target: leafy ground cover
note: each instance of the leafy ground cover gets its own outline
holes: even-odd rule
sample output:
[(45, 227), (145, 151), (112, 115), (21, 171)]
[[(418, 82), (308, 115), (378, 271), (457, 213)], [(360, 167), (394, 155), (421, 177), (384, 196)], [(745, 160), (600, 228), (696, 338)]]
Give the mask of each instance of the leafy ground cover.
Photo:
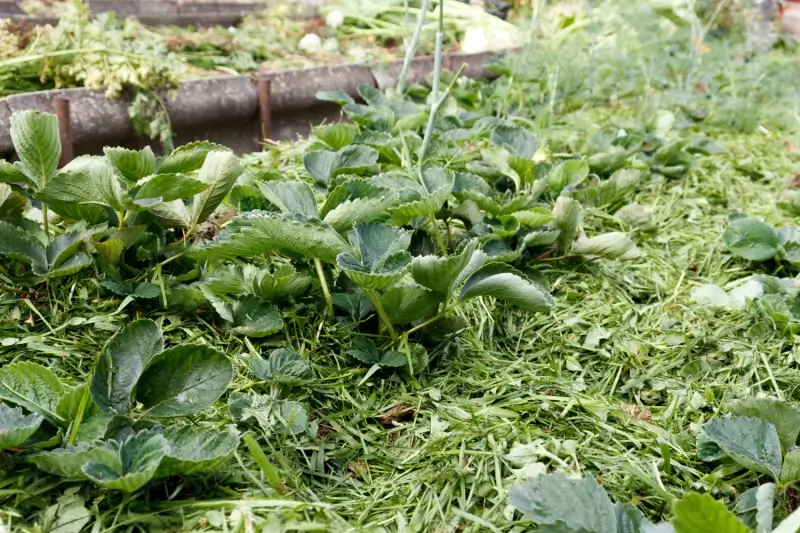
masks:
[[(340, 103), (353, 124), (321, 126), (304, 141), (237, 158), (223, 147), (198, 142), (159, 159), (147, 151), (107, 150), (104, 157), (82, 158), (59, 170), (54, 120), (45, 114), (16, 114), (12, 129), (21, 160), (2, 169), (2, 320), (0, 512), (11, 529), (25, 531), (137, 530), (216, 531), (627, 531), (771, 531), (797, 508), (797, 363), (794, 270), (797, 103), (795, 58), (781, 50), (758, 56), (735, 40), (698, 43), (691, 16), (614, 2), (601, 11), (537, 22), (545, 40), (497, 66), (503, 76), (489, 84), (445, 74), (431, 89), (413, 85), (402, 93), (362, 88), (360, 104), (339, 93), (319, 94)], [(790, 521), (774, 531), (797, 531)]]

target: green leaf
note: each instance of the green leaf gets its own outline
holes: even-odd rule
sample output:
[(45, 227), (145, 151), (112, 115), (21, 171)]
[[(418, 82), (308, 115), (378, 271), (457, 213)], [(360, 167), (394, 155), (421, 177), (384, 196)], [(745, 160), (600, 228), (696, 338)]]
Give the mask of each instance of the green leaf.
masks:
[(729, 410), (733, 415), (745, 417), (754, 417), (772, 423), (777, 430), (781, 444), (784, 450), (788, 450), (796, 444), (800, 430), (800, 409), (789, 403), (770, 398), (751, 398), (744, 400), (733, 402), (729, 405)]
[(113, 460), (89, 461), (82, 466), (82, 472), (90, 479), (105, 488), (132, 492), (142, 487), (154, 477), (162, 460), (169, 451), (169, 445), (167, 441), (162, 435), (149, 431), (142, 431), (125, 440), (120, 446), (118, 455)]
[(712, 420), (703, 426), (702, 432), (733, 460), (746, 468), (772, 476), (777, 480), (780, 476), (782, 464), (781, 448), (778, 434), (775, 427), (772, 423), (752, 417), (726, 417)]
[(605, 490), (590, 476), (575, 480), (568, 479), (561, 473), (541, 475), (510, 489), (510, 504), (539, 526), (562, 526), (562, 531), (594, 533), (613, 533), (617, 531), (617, 525), (615, 509)]
[(297, 402), (280, 400), (267, 396), (255, 394), (251, 390), (250, 394), (234, 393), (230, 395), (229, 406), (231, 417), (236, 423), (255, 422), (267, 433), (286, 433), (294, 435), (298, 435), (309, 431), (310, 427), (307, 413), (303, 405)]
[(786, 260), (796, 266), (800, 264), (800, 228), (788, 227), (783, 227), (778, 230), (779, 251), (778, 257)]
[(627, 234), (623, 232), (612, 232), (589, 238), (581, 238), (574, 242), (572, 246), (572, 253), (580, 255), (611, 258), (632, 259), (640, 256), (641, 253)]
[(784, 485), (800, 481), (800, 448), (787, 452), (783, 459), (783, 464), (781, 472), (780, 481)]
[(356, 293), (332, 293), (332, 301), (335, 306), (344, 310), (353, 318), (358, 321), (374, 310), (369, 298), (364, 295), (361, 290)]
[(514, 212), (512, 216), (518, 220), (522, 226), (531, 229), (535, 229), (547, 224), (553, 220), (553, 215), (551, 210), (546, 208), (533, 208), (531, 209)]
[(92, 258), (85, 252), (80, 251), (65, 260), (58, 266), (42, 274), (46, 278), (51, 279), (59, 277), (70, 276), (87, 267), (92, 264)]
[(89, 462), (97, 462), (104, 463), (116, 461), (118, 454), (117, 443), (111, 442), (96, 442), (94, 443), (82, 443), (78, 445), (68, 445), (64, 448), (58, 448), (51, 451), (39, 453), (29, 457), (30, 461), (40, 469), (51, 474), (66, 478), (85, 478), (82, 469), (83, 465)]
[(512, 267), (502, 263), (489, 263), (476, 270), (465, 282), (458, 297), (459, 301), (481, 296), (491, 296), (508, 302), (528, 311), (535, 312), (543, 312), (552, 309), (555, 303), (552, 297), (543, 287), (526, 279), (523, 274)]
[(18, 362), (3, 366), (0, 370), (0, 399), (19, 405), (32, 412), (40, 415), (56, 424), (63, 423), (63, 419), (56, 414), (58, 404), (65, 391), (60, 379), (48, 369), (40, 365), (29, 362)]
[(455, 173), (438, 168), (428, 168), (422, 171), (422, 189), (408, 201), (402, 202), (399, 206), (387, 209), (393, 216), (392, 222), (397, 225), (405, 225), (415, 217), (426, 216), (436, 213), (442, 209), (445, 203), (452, 193), (455, 177)]
[(158, 174), (140, 183), (140, 186), (135, 195), (135, 202), (145, 207), (149, 207), (158, 203), (173, 201), (191, 197), (209, 188), (211, 184), (180, 174)]
[(43, 417), (37, 414), (33, 414), (25, 415), (20, 408), (12, 408), (0, 403), (0, 451), (19, 446), (35, 433), (43, 421)]
[(42, 113), (38, 111), (26, 110), (14, 112), (11, 118), (10, 133), (15, 150), (20, 160), (21, 171), (35, 184), (37, 189), (43, 189), (56, 173), (61, 155), (61, 146), (56, 115)]
[(707, 494), (689, 493), (676, 503), (674, 507), (674, 515), (672, 523), (676, 533), (750, 533), (741, 521), (720, 502), (716, 501), (713, 497)]
[(254, 257), (276, 251), (292, 252), (306, 257), (319, 259), (331, 263), (335, 262), (337, 255), (350, 249), (347, 242), (332, 228), (317, 221), (271, 213), (251, 212), (236, 218), (213, 242), (197, 248), (193, 252), (201, 258), (209, 258)]
[(624, 200), (631, 194), (641, 181), (643, 176), (639, 170), (633, 169), (622, 169), (617, 171), (607, 180), (601, 182), (597, 185), (583, 188), (575, 192), (573, 196), (584, 205), (595, 206), (603, 206), (615, 204)]
[(269, 336), (275, 334), (283, 328), (283, 323), (280, 311), (277, 306), (261, 301), (257, 296), (251, 295), (243, 298), (235, 303), (232, 310), (233, 323), (234, 323), (233, 331), (247, 336), (257, 338)]
[(569, 160), (561, 163), (552, 170), (547, 178), (548, 188), (552, 194), (557, 194), (567, 187), (574, 187), (584, 182), (590, 173), (589, 164), (584, 160)]
[(164, 429), (162, 434), (168, 445), (168, 450), (154, 477), (165, 477), (175, 475), (189, 475), (201, 472), (213, 471), (234, 453), (239, 443), (239, 438), (235, 431), (231, 430), (223, 431), (203, 429), (192, 425), (179, 426), (171, 425)]
[(329, 151), (314, 151), (306, 153), (303, 157), (303, 164), (306, 170), (313, 178), (326, 185), (332, 178), (347, 172), (354, 173), (367, 168), (376, 163), (378, 159), (378, 153), (375, 149), (362, 145), (349, 145), (335, 152)]
[[(75, 253), (84, 240), (99, 234), (105, 231), (107, 227), (105, 224), (86, 229), (67, 232), (57, 237), (50, 242), (46, 249), (48, 267), (47, 270), (53, 270), (61, 266), (65, 261), (74, 256)], [(42, 275), (47, 272), (37, 272), (35, 267), (34, 272)]]
[(388, 106), (389, 102), (385, 94), (379, 89), (370, 85), (364, 84), (359, 84), (357, 88), (358, 93), (366, 103), (368, 106)]
[(151, 299), (158, 298), (161, 294), (161, 289), (158, 284), (146, 282), (141, 282), (143, 283), (139, 283), (131, 294), (135, 298), (147, 299)]
[(250, 365), (253, 371), (259, 379), (266, 381), (278, 383), (293, 384), (301, 383), (307, 381), (311, 376), (311, 368), (307, 362), (297, 353), (292, 350), (281, 348), (273, 351), (270, 355), (269, 359), (265, 360), (260, 358), (250, 358)]
[(38, 188), (37, 183), (29, 178), (19, 170), (18, 166), (1, 159), (0, 160), (0, 183), (11, 184), (24, 184), (29, 187), (36, 189)]
[(177, 174), (181, 173), (185, 174), (201, 168), (205, 161), (208, 154), (213, 151), (230, 151), (228, 147), (206, 141), (200, 141), (187, 144), (177, 148), (171, 152), (168, 156), (162, 158), (158, 166), (158, 172), (166, 174)]
[[(800, 215), (800, 190), (792, 189), (787, 189), (782, 192), (779, 197), (777, 202), (777, 206), (782, 209), (795, 216)], [(4, 180), (0, 177), (0, 181)]]
[(180, 200), (159, 203), (149, 207), (148, 211), (158, 223), (166, 227), (177, 227), (186, 229), (190, 229), (192, 225), (192, 219), (189, 210), (184, 202)]
[(400, 285), (387, 290), (381, 297), (381, 304), (385, 310), (392, 324), (408, 324), (432, 314), (442, 300), (442, 296), (417, 285)]
[(72, 204), (80, 204), (91, 210), (100, 210), (102, 206), (107, 206), (117, 211), (122, 211), (125, 206), (125, 192), (122, 184), (116, 176), (112, 167), (104, 158), (93, 156), (81, 156), (72, 161), (54, 176), (42, 190), (37, 193), (36, 197), (41, 200), (50, 204), (58, 213), (71, 218), (79, 218)]
[(198, 180), (209, 185), (207, 189), (197, 194), (192, 200), (191, 217), (194, 226), (206, 220), (214, 211), (227, 195), (243, 171), (238, 158), (231, 151), (210, 151), (207, 156), (198, 174)]
[(154, 173), (155, 172), (156, 158), (149, 145), (142, 150), (131, 150), (119, 147), (115, 148), (107, 147), (104, 148), (104, 153), (109, 162), (124, 179), (130, 183), (135, 183), (139, 180)]
[(318, 216), (318, 208), (314, 194), (310, 187), (305, 183), (300, 181), (267, 181), (258, 183), (258, 187), (269, 202), (274, 205), (283, 213), (298, 213), (306, 217), (310, 218)]
[(757, 508), (756, 517), (756, 533), (771, 533), (773, 530), (773, 512), (775, 504), (776, 486), (774, 483), (766, 483), (759, 486), (756, 493)]
[(0, 221), (0, 255), (5, 255), (13, 259), (32, 265), (37, 272), (47, 271), (48, 265), (45, 247), (31, 235), (21, 228), (14, 226), (4, 221)]
[(352, 228), (355, 224), (363, 222), (371, 222), (385, 218), (387, 210), (397, 202), (395, 195), (386, 194), (388, 195), (376, 198), (358, 198), (344, 201), (328, 212), (323, 221), (331, 226), (338, 231), (343, 231)]
[(43, 513), (44, 518), (43, 523), (43, 531), (47, 531), (47, 533), (80, 533), (88, 523), (93, 514), (85, 506), (85, 502), (78, 487), (73, 487), (66, 490), (58, 499), (57, 503), (47, 508)]
[(56, 411), (59, 416), (69, 423), (73, 423), (81, 410), (81, 405), (84, 400), (84, 393), (89, 395), (83, 408), (82, 418), (76, 436), (76, 442), (90, 442), (103, 437), (112, 417), (100, 410), (100, 409), (86, 390), (86, 385), (71, 388), (59, 401)]
[(25, 197), (15, 192), (10, 185), (4, 183), (0, 183), (0, 220), (6, 221), (12, 224), (19, 224), (22, 218), (23, 211), (26, 205), (27, 201)]
[(313, 128), (311, 133), (313, 137), (328, 145), (333, 150), (339, 150), (354, 143), (358, 130), (354, 125), (341, 123), (337, 124), (324, 125)]
[(232, 366), (224, 354), (206, 346), (198, 345), (183, 345), (166, 350), (154, 357), (141, 377), (136, 392), (136, 399), (142, 403), (150, 416), (157, 417), (169, 417), (182, 416), (206, 408), (223, 394), (231, 380), (233, 371)]
[(364, 129), (386, 132), (391, 130), (396, 121), (396, 116), (392, 109), (386, 106), (368, 106), (357, 104), (345, 104), (343, 110), (349, 119)]
[(556, 201), (553, 211), (553, 219), (551, 226), (560, 232), (558, 239), (560, 252), (564, 253), (571, 248), (574, 237), (581, 219), (581, 206), (577, 201), (571, 198), (563, 196), (559, 196)]
[(529, 160), (532, 159), (537, 149), (538, 143), (535, 135), (527, 130), (516, 126), (500, 125), (492, 130), (490, 140), (495, 144), (508, 150), (512, 153), (521, 158)]
[(381, 354), (375, 344), (371, 339), (358, 337), (354, 339), (352, 343), (352, 347), (344, 353), (346, 353), (364, 364), (371, 365), (377, 364), (381, 358)]
[(340, 105), (355, 104), (355, 102), (351, 96), (347, 93), (340, 90), (334, 91), (318, 91), (315, 96), (318, 100), (334, 102)]
[(405, 367), (408, 363), (408, 358), (404, 353), (394, 350), (387, 350), (381, 357), (377, 364), (378, 365), (383, 367), (396, 368)]
[(667, 526), (665, 527), (657, 528), (650, 522), (646, 518), (642, 512), (629, 504), (614, 504), (617, 526), (616, 533), (674, 533), (671, 527)]
[(446, 295), (450, 293), (454, 282), (467, 265), (477, 247), (477, 241), (473, 240), (465, 246), (461, 252), (454, 256), (443, 257), (432, 255), (414, 257), (411, 266), (411, 273), (415, 281), (424, 287)]
[(365, 178), (354, 176), (341, 176), (336, 185), (327, 195), (319, 213), (320, 217), (325, 218), (328, 214), (347, 202), (362, 199), (375, 199), (384, 198), (390, 196), (394, 197), (397, 195), (389, 188), (376, 184), (374, 179)]
[(350, 237), (355, 253), (345, 252), (338, 255), (336, 260), (338, 265), (352, 281), (361, 287), (378, 290), (386, 289), (398, 281), (404, 275), (411, 263), (411, 256), (407, 251), (411, 238), (411, 233), (399, 228), (376, 223), (360, 223), (355, 225)]
[(90, 392), (95, 402), (102, 411), (109, 414), (127, 415), (133, 409), (132, 396), (138, 382), (149, 362), (164, 349), (164, 340), (158, 325), (150, 320), (138, 320), (127, 325), (112, 338), (107, 350), (99, 356), (90, 379)]
[(754, 261), (763, 261), (774, 257), (778, 251), (779, 240), (778, 235), (774, 228), (758, 220), (747, 218), (739, 218), (732, 221), (723, 235), (723, 241), (729, 250), (737, 256)]

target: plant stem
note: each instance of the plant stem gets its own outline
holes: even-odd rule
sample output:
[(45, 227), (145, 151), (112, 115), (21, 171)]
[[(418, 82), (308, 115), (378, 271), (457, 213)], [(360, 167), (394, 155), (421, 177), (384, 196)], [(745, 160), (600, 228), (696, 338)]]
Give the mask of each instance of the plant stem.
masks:
[(408, 43), (400, 75), (398, 79), (397, 90), (398, 94), (404, 91), (409, 68), (420, 39), (421, 32), (425, 22), (425, 18), (429, 7), (429, 0), (422, 0), (422, 3), (414, 32), (410, 43)]
[(287, 488), (281, 479), (277, 469), (272, 465), (262, 448), (254, 438), (249, 434), (245, 434), (243, 439), (250, 452), (254, 459), (261, 469), (270, 485), (280, 494), (286, 494)]
[(48, 207), (46, 203), (42, 203), (43, 224), (43, 228), (48, 241), (48, 243), (50, 238), (49, 227), (49, 222), (48, 217), (49, 219)]
[(429, 214), (429, 220), (432, 226), (432, 230), (434, 234), (440, 249), (443, 255), (447, 255), (447, 247), (445, 242), (438, 228), (438, 225), (434, 214)]
[(453, 310), (445, 305), (442, 310), (433, 317), (422, 323), (412, 328), (405, 333), (406, 338), (413, 333), (422, 329), (436, 322), (445, 316), (448, 312)]
[(331, 316), (335, 315), (334, 314), (332, 299), (323, 268), (320, 260), (315, 258), (314, 261), (315, 268), (320, 282), (324, 297), (326, 305), (327, 313)]
[(441, 71), (443, 49), (444, 11), (444, 0), (439, 0), (439, 25), (436, 36), (433, 77), (432, 86), (432, 99), (434, 102), (438, 100), (439, 96)]
[(31, 291), (24, 290), (15, 288), (11, 286), (1, 283), (0, 284), (0, 292), (5, 291), (11, 292), (20, 295), (26, 295), (31, 293)]
[(435, 121), (439, 111), (449, 95), (452, 89), (466, 67), (466, 63), (461, 66), (440, 98), (432, 103), (431, 110), (421, 148), (419, 154), (419, 164), (421, 168), (432, 138)]
[(388, 330), (393, 340), (397, 340), (398, 336), (393, 326), (380, 301), (380, 296), (375, 290), (369, 289), (364, 289), (367, 296), (375, 308), (381, 320)]
[(182, 257), (184, 254), (184, 252), (180, 252), (168, 258), (160, 263), (161, 268), (162, 267), (167, 264)]

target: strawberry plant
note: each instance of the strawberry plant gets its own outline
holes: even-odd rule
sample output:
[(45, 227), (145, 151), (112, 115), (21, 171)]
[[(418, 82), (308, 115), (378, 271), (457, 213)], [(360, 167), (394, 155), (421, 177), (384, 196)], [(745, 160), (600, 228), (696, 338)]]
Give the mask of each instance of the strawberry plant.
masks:
[(757, 524), (751, 529), (721, 502), (707, 494), (689, 493), (674, 502), (672, 520), (657, 525), (650, 522), (641, 511), (628, 504), (613, 503), (606, 491), (590, 476), (573, 480), (559, 473), (541, 475), (511, 489), (510, 504), (538, 527), (537, 531), (557, 533), (744, 533), (752, 532), (777, 533), (795, 533), (800, 525), (800, 511), (796, 511), (779, 524), (773, 528), (773, 500), (759, 500)]
[(202, 345), (183, 345), (165, 349), (163, 335), (154, 321), (141, 320), (131, 323), (114, 336), (99, 357), (87, 383), (73, 386), (65, 385), (49, 368), (30, 362), (13, 363), (0, 369), (0, 399), (18, 407), (0, 404), (2, 419), (1, 442), (3, 448), (17, 451), (17, 457), (29, 461), (46, 472), (71, 479), (87, 479), (107, 488), (128, 491), (137, 490), (153, 478), (197, 473), (214, 469), (234, 452), (239, 440), (236, 431), (172, 423), (175, 419), (205, 409), (225, 392), (232, 377), (232, 365), (222, 353)]

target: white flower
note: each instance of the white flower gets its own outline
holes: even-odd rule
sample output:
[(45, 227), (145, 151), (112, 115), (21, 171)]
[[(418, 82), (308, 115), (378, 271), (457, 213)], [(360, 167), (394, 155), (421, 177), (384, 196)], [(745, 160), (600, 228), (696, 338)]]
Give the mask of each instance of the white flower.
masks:
[(322, 45), (322, 41), (319, 35), (312, 33), (310, 33), (303, 36), (298, 45), (299, 49), (304, 51), (311, 52), (316, 51), (320, 49)]
[(345, 19), (345, 16), (342, 11), (338, 10), (332, 10), (326, 17), (326, 25), (333, 29), (335, 29), (342, 25)]

